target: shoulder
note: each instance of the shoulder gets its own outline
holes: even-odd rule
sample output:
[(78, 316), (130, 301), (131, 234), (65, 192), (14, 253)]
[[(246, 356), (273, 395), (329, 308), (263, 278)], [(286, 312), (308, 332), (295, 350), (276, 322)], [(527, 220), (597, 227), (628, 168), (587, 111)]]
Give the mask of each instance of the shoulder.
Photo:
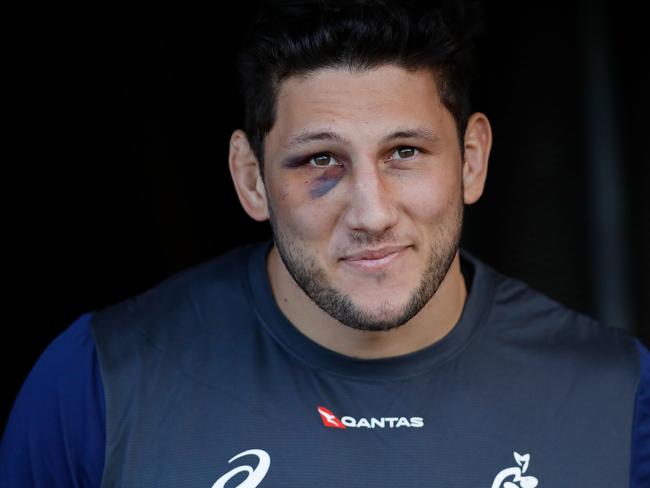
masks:
[(92, 312), (80, 316), (44, 350), (27, 377), (14, 403), (0, 446), (0, 478), (10, 480), (17, 486), (44, 486), (54, 479), (70, 486), (85, 484), (89, 486), (99, 486), (103, 467), (105, 430), (104, 420), (105, 416), (102, 382), (89, 325)]
[(590, 316), (567, 306), (519, 279), (507, 276), (485, 265), (495, 282), (492, 312), (493, 322), (497, 329), (501, 326), (504, 333), (515, 334), (524, 341), (528, 339), (543, 344), (552, 345), (556, 351), (565, 352), (569, 350), (589, 354), (596, 354), (600, 357), (611, 355), (615, 357), (621, 355), (633, 358), (638, 362), (638, 353), (633, 335), (625, 329), (602, 323)]
[(194, 313), (197, 320), (201, 320), (201, 310), (217, 306), (232, 306), (242, 299), (247, 283), (247, 263), (251, 254), (262, 249), (262, 244), (251, 244), (236, 248), (220, 256), (180, 271), (141, 293), (99, 310), (94, 316), (90, 327), (94, 330), (100, 327), (99, 322), (112, 322), (112, 325), (120, 326), (114, 322), (137, 319), (143, 325), (148, 318), (163, 315), (169, 320), (181, 313)]
[(105, 380), (109, 371), (120, 371), (126, 376), (132, 374), (131, 367), (141, 368), (150, 362), (156, 365), (162, 356), (183, 363), (193, 358), (209, 344), (227, 343), (232, 335), (249, 332), (256, 316), (251, 305), (249, 268), (252, 258), (262, 256), (269, 243), (261, 242), (239, 247), (217, 257), (184, 270), (166, 279), (148, 290), (98, 311), (93, 315), (90, 325)]
[(631, 486), (635, 488), (641, 488), (650, 484), (650, 353), (647, 347), (636, 341), (640, 359), (640, 370), (639, 381), (637, 389), (635, 407), (631, 461)]
[(646, 487), (650, 478), (650, 352), (631, 332), (599, 322), (590, 316), (572, 309), (542, 293), (521, 280), (506, 276), (473, 257), (474, 262), (493, 285), (490, 310), (483, 336), (482, 346), (521, 369), (532, 368), (535, 381), (544, 383), (547, 394), (559, 385), (567, 384), (566, 392), (585, 398), (583, 415), (590, 411), (599, 411), (602, 418), (624, 418), (631, 433), (631, 487)]
[(247, 266), (251, 255), (264, 249), (263, 243), (255, 243), (233, 249), (219, 256), (180, 271), (148, 289), (113, 306), (106, 308), (113, 310), (121, 306), (132, 312), (159, 304), (168, 299), (172, 300), (172, 304), (179, 305), (181, 301), (199, 299), (204, 298), (206, 294), (211, 294), (211, 298), (226, 299), (235, 294), (239, 294), (241, 289), (246, 283)]
[(640, 357), (634, 336), (628, 331), (602, 323), (586, 314), (575, 310), (546, 295), (523, 281), (503, 274), (476, 258), (469, 256), (479, 275), (492, 283), (490, 295), (484, 299), (491, 301), (482, 332), (482, 339), (487, 347), (507, 353), (516, 351), (518, 358), (523, 353), (526, 363), (545, 371), (550, 371), (583, 379), (589, 378), (602, 385), (607, 384), (623, 383), (629, 387), (638, 381), (640, 369)]

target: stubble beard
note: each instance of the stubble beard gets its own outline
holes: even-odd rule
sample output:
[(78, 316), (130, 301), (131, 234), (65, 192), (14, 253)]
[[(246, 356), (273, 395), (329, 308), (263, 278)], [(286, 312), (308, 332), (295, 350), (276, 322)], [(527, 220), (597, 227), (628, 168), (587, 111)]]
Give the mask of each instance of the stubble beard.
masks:
[[(391, 310), (390, 304), (386, 302), (377, 305), (377, 313), (370, 314), (358, 307), (350, 296), (333, 287), (328, 281), (325, 273), (314, 258), (310, 255), (279, 227), (270, 204), (269, 217), (274, 243), (286, 268), (296, 283), (311, 300), (326, 313), (341, 323), (354, 329), (366, 331), (387, 331), (403, 325), (416, 315), (429, 301), (435, 294), (448, 272), (459, 246), (463, 219), (464, 203), (460, 199), (456, 206), (456, 212), (449, 223), (441, 227), (429, 253), (430, 258), (419, 282), (406, 304), (397, 311)], [(383, 235), (379, 238), (355, 234), (351, 240), (358, 243), (377, 243), (394, 244)]]

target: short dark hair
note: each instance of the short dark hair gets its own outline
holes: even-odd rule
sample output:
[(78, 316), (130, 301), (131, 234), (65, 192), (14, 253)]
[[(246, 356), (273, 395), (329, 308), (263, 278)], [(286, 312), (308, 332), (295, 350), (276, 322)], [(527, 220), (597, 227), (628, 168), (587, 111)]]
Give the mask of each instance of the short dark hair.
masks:
[(477, 30), (477, 22), (470, 26), (466, 4), (459, 1), (405, 0), (264, 0), (258, 3), (257, 15), (245, 34), (236, 61), (240, 91), (245, 109), (244, 129), (250, 141), (252, 149), (260, 163), (260, 171), (263, 178), (264, 154), (264, 139), (272, 128), (276, 118), (277, 96), (281, 81), (292, 75), (307, 75), (325, 67), (344, 67), (361, 71), (389, 64), (394, 64), (409, 70), (428, 68), (435, 74), (441, 101), (454, 117), (462, 151), (464, 134), (470, 112), (469, 93), (469, 81), (472, 70), (472, 40)]

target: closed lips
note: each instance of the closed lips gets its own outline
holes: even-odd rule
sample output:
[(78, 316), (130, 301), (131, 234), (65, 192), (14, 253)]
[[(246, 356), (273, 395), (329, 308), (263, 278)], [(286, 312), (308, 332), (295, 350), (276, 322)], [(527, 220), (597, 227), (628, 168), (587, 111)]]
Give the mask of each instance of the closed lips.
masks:
[(342, 259), (350, 261), (369, 260), (375, 260), (383, 258), (390, 254), (396, 253), (405, 249), (410, 246), (391, 246), (373, 250), (366, 250), (356, 253), (347, 256)]

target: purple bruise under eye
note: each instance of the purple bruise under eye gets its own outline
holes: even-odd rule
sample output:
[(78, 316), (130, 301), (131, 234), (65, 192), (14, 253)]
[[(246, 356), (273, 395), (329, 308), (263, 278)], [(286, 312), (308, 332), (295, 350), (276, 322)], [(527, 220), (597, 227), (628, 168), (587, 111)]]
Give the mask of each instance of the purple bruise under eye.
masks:
[(337, 168), (333, 168), (328, 170), (314, 181), (310, 186), (309, 194), (313, 198), (320, 198), (326, 194), (335, 187), (343, 176), (343, 172)]

